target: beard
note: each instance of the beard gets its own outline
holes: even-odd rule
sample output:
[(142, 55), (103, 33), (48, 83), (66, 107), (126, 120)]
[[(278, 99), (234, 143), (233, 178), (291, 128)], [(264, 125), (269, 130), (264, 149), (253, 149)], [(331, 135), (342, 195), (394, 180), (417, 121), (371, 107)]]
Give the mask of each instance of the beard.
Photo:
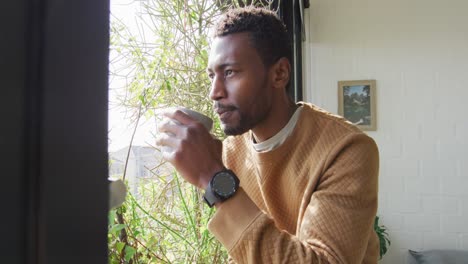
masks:
[(233, 124), (229, 124), (221, 122), (221, 126), (225, 134), (229, 136), (234, 136), (241, 135), (250, 130), (265, 119), (268, 113), (265, 109), (261, 109), (264, 111), (254, 111), (253, 114), (248, 114), (243, 112), (237, 108), (233, 111), (236, 111), (238, 115), (238, 121)]
[(255, 86), (262, 87), (262, 89), (258, 89), (256, 94), (249, 95), (257, 100), (244, 100), (242, 104), (233, 104), (225, 105), (215, 101), (214, 109), (232, 111), (237, 115), (236, 118), (230, 120), (226, 123), (221, 120), (221, 127), (226, 135), (233, 136), (241, 135), (256, 127), (261, 122), (266, 119), (271, 109), (271, 99), (269, 95), (264, 93), (268, 87), (267, 77), (266, 73), (259, 83), (255, 84)]
[(248, 123), (246, 119), (240, 112), (239, 114), (239, 121), (237, 125), (230, 125), (222, 123), (222, 128), (225, 134), (229, 136), (233, 136), (240, 135), (248, 131), (252, 128), (252, 125)]

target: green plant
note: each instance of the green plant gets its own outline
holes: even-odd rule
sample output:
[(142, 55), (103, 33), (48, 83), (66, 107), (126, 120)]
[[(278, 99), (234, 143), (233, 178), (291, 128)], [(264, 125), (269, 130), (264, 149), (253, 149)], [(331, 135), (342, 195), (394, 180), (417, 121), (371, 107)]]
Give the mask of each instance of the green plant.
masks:
[(390, 240), (389, 239), (389, 235), (388, 235), (386, 227), (383, 225), (379, 225), (379, 216), (376, 216), (375, 218), (374, 225), (374, 229), (378, 236), (379, 240), (380, 252), (379, 250), (380, 258), (381, 260), (388, 250), (388, 248), (391, 244)]
[[(111, 78), (124, 78), (126, 84), (117, 102), (112, 102), (124, 107), (128, 113), (132, 113), (131, 118), (135, 125), (135, 131), (141, 119), (150, 119), (155, 117), (155, 109), (173, 105), (184, 105), (213, 117), (212, 107), (208, 97), (209, 81), (205, 72), (208, 56), (208, 31), (214, 20), (221, 12), (221, 6), (215, 5), (213, 0), (188, 1), (184, 0), (159, 0), (157, 1), (140, 1), (141, 12), (136, 18), (140, 27), (140, 34), (136, 35), (117, 18), (113, 17), (111, 24)], [(153, 174), (150, 179), (142, 179), (138, 187), (138, 198), (129, 193), (123, 206), (109, 212), (109, 230), (108, 234), (109, 256), (109, 263), (227, 263), (227, 253), (205, 228), (214, 211), (204, 205), (200, 191), (186, 182), (180, 181), (174, 169), (167, 168), (163, 170), (149, 168)], [(214, 134), (219, 137), (223, 137), (218, 121), (214, 123)], [(125, 178), (130, 147), (122, 178)], [(157, 166), (164, 167), (164, 163)]]
[[(222, 247), (212, 236), (206, 228), (208, 222), (214, 211), (202, 203), (202, 195), (199, 190), (189, 184), (180, 181), (178, 175), (174, 174), (162, 176), (157, 179), (148, 180), (140, 186), (140, 198), (136, 199), (133, 195), (129, 194), (123, 206), (109, 213), (109, 231), (108, 235), (109, 247), (109, 263), (225, 263), (227, 259), (227, 253)], [(119, 220), (119, 213), (122, 219)]]

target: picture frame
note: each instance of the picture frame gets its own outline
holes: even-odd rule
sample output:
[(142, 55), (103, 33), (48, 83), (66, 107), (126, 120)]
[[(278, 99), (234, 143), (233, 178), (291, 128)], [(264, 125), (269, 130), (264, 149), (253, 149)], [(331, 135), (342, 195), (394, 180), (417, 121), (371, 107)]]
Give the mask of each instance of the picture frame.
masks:
[(373, 131), (377, 130), (376, 96), (376, 80), (352, 80), (348, 81), (338, 81), (338, 114), (342, 116), (349, 121), (364, 131)]

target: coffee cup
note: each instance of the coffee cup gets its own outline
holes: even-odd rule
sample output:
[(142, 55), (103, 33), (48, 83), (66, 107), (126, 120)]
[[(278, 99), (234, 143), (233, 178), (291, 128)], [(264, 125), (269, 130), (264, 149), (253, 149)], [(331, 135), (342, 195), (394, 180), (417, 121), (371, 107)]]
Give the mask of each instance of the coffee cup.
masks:
[[(212, 130), (213, 124), (213, 120), (209, 117), (201, 113), (191, 109), (185, 107), (179, 106), (178, 107), (170, 108), (169, 109), (173, 110), (177, 109), (183, 112), (200, 123), (205, 127), (208, 132)], [(164, 146), (161, 149), (161, 151), (166, 152), (171, 152), (172, 150), (170, 147)], [(169, 121), (171, 122), (178, 123), (176, 122), (178, 121), (174, 120)], [(168, 111), (168, 109), (164, 110), (162, 111)], [(158, 118), (161, 118), (160, 114)], [(160, 123), (163, 120), (159, 120)]]
[(179, 109), (183, 112), (199, 122), (209, 131), (211, 131), (213, 124), (213, 120), (209, 117), (199, 112), (189, 109), (185, 107), (178, 107), (178, 109)]

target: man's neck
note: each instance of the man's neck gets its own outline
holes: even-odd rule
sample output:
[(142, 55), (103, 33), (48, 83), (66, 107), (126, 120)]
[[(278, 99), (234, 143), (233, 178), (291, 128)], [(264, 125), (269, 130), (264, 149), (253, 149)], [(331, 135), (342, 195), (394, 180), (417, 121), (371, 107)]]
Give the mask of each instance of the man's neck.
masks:
[(258, 143), (262, 142), (272, 137), (280, 131), (288, 122), (294, 113), (298, 106), (288, 99), (281, 107), (273, 108), (266, 120), (252, 129), (253, 134), (255, 142)]

